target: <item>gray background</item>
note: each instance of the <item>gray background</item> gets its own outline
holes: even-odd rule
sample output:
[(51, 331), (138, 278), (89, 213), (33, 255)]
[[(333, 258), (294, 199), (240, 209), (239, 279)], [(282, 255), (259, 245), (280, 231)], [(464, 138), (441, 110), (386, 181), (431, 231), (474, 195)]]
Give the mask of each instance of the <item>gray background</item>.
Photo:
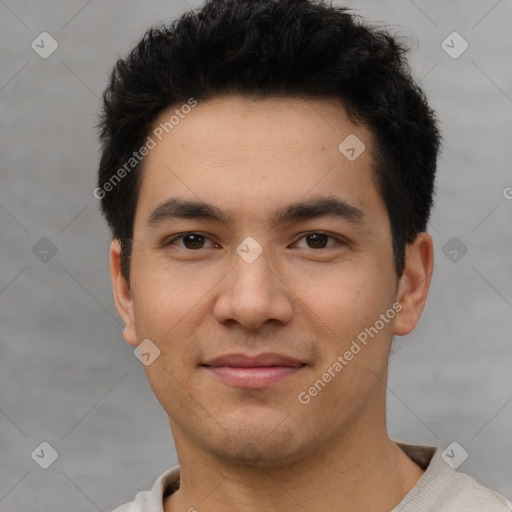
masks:
[[(108, 273), (109, 234), (92, 195), (99, 156), (95, 130), (99, 101), (109, 72), (117, 57), (125, 54), (151, 24), (182, 12), (187, 4), (177, 1), (70, 1), (0, 0), (1, 61), (0, 80), (1, 124), (0, 203), (0, 511), (107, 511), (132, 498), (138, 490), (150, 488), (158, 475), (177, 463), (167, 419), (148, 386), (142, 367), (122, 337), (122, 325), (115, 308)], [(374, 21), (386, 24), (413, 41), (412, 67), (442, 121), (445, 144), (439, 167), (437, 202), (430, 227), (436, 246), (436, 264), (429, 301), (418, 328), (409, 336), (397, 339), (390, 369), (388, 413), (390, 436), (395, 439), (445, 447), (455, 440), (470, 454), (460, 469), (512, 499), (512, 343), (511, 208), (506, 189), (511, 186), (512, 40), (512, 1), (420, 1), (420, 0), (346, 2)], [(30, 455), (43, 440), (49, 442), (60, 455), (48, 469), (41, 469)], [(60, 46), (48, 59), (42, 59), (30, 46), (42, 31), (48, 31)], [(453, 30), (468, 40), (469, 48), (455, 60), (440, 45)], [(58, 250), (45, 264), (31, 250), (43, 236), (49, 238)]]

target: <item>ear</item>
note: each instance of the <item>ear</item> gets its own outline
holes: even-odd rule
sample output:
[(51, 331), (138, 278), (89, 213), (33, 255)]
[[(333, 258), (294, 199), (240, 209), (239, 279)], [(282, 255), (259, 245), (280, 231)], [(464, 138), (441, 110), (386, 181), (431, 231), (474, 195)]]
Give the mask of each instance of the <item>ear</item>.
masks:
[(394, 335), (405, 335), (411, 332), (415, 327), (422, 313), (427, 297), (430, 285), (433, 268), (433, 242), (431, 236), (427, 233), (423, 232), (418, 234), (414, 242), (406, 246), (406, 259), (404, 272), (399, 282), (397, 301), (401, 304), (402, 308), (397, 314), (394, 329)]
[(111, 241), (110, 250), (110, 273), (115, 301), (118, 312), (126, 326), (123, 335), (126, 341), (133, 346), (137, 346), (138, 344), (135, 328), (133, 301), (129, 285), (121, 271), (121, 243), (117, 238)]

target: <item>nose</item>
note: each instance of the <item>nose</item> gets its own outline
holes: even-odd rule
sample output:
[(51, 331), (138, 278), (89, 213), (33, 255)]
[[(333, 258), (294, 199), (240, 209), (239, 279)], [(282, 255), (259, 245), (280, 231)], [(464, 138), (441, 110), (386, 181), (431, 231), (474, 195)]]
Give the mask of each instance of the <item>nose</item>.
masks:
[(294, 309), (292, 299), (293, 293), (283, 277), (273, 268), (265, 250), (255, 260), (249, 263), (236, 253), (233, 268), (222, 282), (221, 288), (214, 306), (214, 315), (219, 322), (224, 324), (237, 323), (248, 329), (257, 329), (274, 321), (284, 324), (288, 323), (292, 318)]

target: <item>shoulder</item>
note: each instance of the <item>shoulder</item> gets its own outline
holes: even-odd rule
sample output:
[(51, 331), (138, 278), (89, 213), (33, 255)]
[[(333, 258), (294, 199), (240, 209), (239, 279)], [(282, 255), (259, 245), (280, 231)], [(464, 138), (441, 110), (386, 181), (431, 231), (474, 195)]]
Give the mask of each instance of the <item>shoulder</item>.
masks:
[(448, 468), (451, 475), (449, 482), (449, 486), (446, 488), (439, 501), (439, 505), (445, 506), (446, 510), (461, 511), (467, 512), (472, 511), (501, 512), (505, 512), (512, 511), (512, 504), (503, 496), (497, 492), (479, 483), (474, 479), (468, 475)]
[(118, 507), (110, 512), (163, 512), (163, 503), (164, 497), (172, 493), (174, 488), (179, 484), (179, 465), (168, 470), (159, 476), (155, 482), (151, 490), (139, 491), (136, 495), (134, 500)]
[(512, 505), (505, 497), (493, 490), (479, 483), (468, 475), (453, 468), (443, 457), (441, 448), (415, 446), (404, 443), (396, 443), (409, 457), (425, 469), (424, 474), (393, 512), (404, 512), (413, 510), (419, 512), (434, 510), (438, 512), (512, 512)]
[[(138, 504), (135, 500), (131, 502), (121, 505), (110, 512), (140, 512), (144, 510), (143, 505), (139, 502)], [(147, 492), (149, 491), (144, 491)]]
[(455, 475), (453, 479), (450, 490), (447, 494), (447, 502), (457, 503), (460, 508), (466, 510), (484, 510), (487, 512), (499, 512), (512, 511), (512, 505), (504, 496), (493, 490), (480, 484), (468, 475), (454, 471)]
[(146, 507), (150, 493), (150, 491), (141, 491), (136, 494), (134, 501), (129, 502), (119, 506), (119, 507), (115, 508), (112, 512), (144, 512), (148, 509)]

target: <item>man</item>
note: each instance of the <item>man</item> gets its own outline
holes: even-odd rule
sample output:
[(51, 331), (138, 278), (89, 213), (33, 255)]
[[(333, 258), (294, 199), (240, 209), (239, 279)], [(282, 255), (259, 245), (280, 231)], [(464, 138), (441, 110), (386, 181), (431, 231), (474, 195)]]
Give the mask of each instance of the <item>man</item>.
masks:
[(512, 510), (506, 499), (447, 465), (439, 449), (394, 442), (387, 435), (385, 403), (388, 359), (393, 336), (412, 332), (425, 305), (433, 267), (432, 239), (426, 231), (432, 199), (440, 137), (434, 113), (408, 72), (403, 49), (388, 33), (362, 24), (344, 9), (305, 0), (213, 0), (169, 25), (151, 29), (125, 60), (118, 61), (105, 94), (101, 128), (102, 154), (96, 195), (113, 234), (110, 269), (117, 308), (126, 326), (123, 337), (137, 349), (152, 389), (168, 416), (180, 464), (159, 477), (151, 491), (138, 492), (134, 502), (119, 507), (116, 512), (239, 511), (499, 511)]

